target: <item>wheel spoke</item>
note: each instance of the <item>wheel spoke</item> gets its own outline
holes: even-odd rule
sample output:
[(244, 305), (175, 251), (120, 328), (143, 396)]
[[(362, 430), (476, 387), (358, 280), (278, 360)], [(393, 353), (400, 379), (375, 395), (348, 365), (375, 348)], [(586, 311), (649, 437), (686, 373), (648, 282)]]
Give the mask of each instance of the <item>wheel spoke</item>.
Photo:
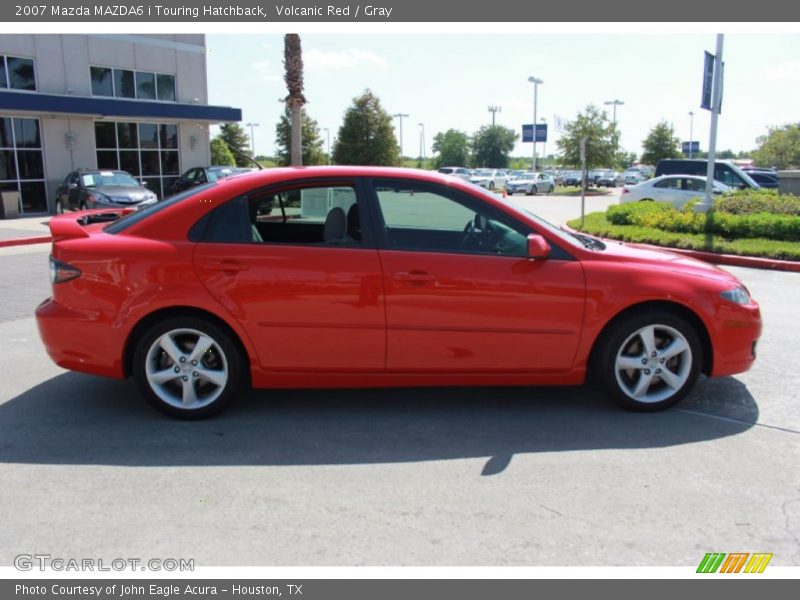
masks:
[(226, 373), (221, 370), (213, 370), (201, 367), (195, 367), (195, 371), (200, 379), (203, 379), (223, 388), (226, 383), (227, 379)]
[(193, 378), (182, 382), (183, 389), (182, 402), (184, 407), (190, 407), (198, 401)]
[(156, 385), (162, 385), (168, 382), (180, 377), (179, 373), (175, 373), (174, 369), (170, 368), (159, 371), (154, 372), (147, 374), (151, 382)]
[(202, 357), (204, 353), (210, 349), (214, 345), (214, 341), (207, 336), (201, 335), (198, 339), (189, 357), (189, 361), (195, 360), (199, 361)]
[(624, 356), (619, 356), (616, 365), (618, 370), (639, 370), (643, 368), (642, 357)]
[(171, 334), (164, 334), (159, 341), (159, 346), (164, 350), (174, 363), (178, 363), (180, 359), (184, 354), (177, 345)]
[(656, 351), (655, 334), (655, 329), (653, 326), (649, 326), (642, 329), (639, 333), (640, 338), (644, 347), (645, 355), (649, 357)]
[(672, 389), (676, 390), (680, 388), (684, 381), (684, 378), (664, 367), (658, 375), (664, 383)]
[(689, 349), (689, 347), (685, 340), (681, 338), (675, 338), (666, 348), (661, 351), (661, 357), (668, 359), (678, 355), (684, 352)]
[(640, 371), (640, 376), (638, 381), (633, 391), (633, 397), (640, 398), (646, 394), (652, 382), (653, 378), (652, 372), (646, 375), (644, 371)]

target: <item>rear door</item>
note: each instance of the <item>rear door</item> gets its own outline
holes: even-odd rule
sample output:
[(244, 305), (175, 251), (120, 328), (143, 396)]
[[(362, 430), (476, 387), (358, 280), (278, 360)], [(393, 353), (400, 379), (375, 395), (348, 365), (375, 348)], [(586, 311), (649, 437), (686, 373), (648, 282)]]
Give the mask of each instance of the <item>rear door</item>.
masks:
[(219, 304), (243, 325), (257, 350), (261, 366), (266, 370), (324, 372), (354, 372), (383, 371), (385, 367), (385, 308), (378, 254), (369, 236), (362, 233), (362, 201), (354, 181), (306, 181), (283, 187), (255, 191), (247, 196), (232, 200), (212, 213), (194, 253), (195, 271)]

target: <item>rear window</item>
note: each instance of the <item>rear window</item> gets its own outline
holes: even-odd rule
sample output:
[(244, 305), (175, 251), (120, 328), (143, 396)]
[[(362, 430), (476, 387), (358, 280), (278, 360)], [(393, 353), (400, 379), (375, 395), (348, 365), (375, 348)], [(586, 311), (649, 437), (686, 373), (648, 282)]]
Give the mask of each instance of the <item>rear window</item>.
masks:
[(181, 193), (172, 196), (167, 199), (157, 202), (141, 210), (125, 215), (104, 228), (105, 233), (116, 234), (121, 232), (129, 227), (146, 219), (150, 216), (189, 197), (207, 190), (216, 185), (216, 183), (207, 183), (207, 184), (191, 188)]

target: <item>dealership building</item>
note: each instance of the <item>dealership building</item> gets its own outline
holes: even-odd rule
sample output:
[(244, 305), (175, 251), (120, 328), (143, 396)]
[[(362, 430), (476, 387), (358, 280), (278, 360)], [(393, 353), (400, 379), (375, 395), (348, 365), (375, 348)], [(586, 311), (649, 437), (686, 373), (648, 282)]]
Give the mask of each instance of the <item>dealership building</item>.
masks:
[(0, 192), (18, 192), (20, 214), (53, 213), (56, 190), (71, 171), (81, 168), (122, 169), (140, 179), (162, 198), (175, 178), (188, 168), (210, 165), (209, 127), (215, 123), (241, 121), (241, 109), (208, 105), (205, 35), (198, 34), (106, 35), (0, 34)]

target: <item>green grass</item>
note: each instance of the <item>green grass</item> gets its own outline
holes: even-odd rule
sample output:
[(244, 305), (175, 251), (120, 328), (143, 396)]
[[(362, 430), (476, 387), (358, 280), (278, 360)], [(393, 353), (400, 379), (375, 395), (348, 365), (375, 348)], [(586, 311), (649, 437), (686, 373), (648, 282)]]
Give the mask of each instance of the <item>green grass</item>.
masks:
[[(581, 195), (581, 190), (580, 186), (556, 186), (556, 187), (553, 193), (557, 195), (580, 197)], [(589, 188), (586, 192), (585, 196), (596, 196), (607, 195), (611, 193), (610, 188)]]
[(608, 221), (604, 212), (595, 212), (585, 216), (584, 226), (580, 228), (580, 218), (568, 222), (569, 226), (587, 233), (606, 238), (630, 242), (645, 243), (659, 246), (699, 250), (720, 253), (788, 260), (800, 260), (800, 242), (792, 242), (761, 238), (727, 239), (717, 235), (670, 232), (655, 228), (635, 225), (616, 225)]

